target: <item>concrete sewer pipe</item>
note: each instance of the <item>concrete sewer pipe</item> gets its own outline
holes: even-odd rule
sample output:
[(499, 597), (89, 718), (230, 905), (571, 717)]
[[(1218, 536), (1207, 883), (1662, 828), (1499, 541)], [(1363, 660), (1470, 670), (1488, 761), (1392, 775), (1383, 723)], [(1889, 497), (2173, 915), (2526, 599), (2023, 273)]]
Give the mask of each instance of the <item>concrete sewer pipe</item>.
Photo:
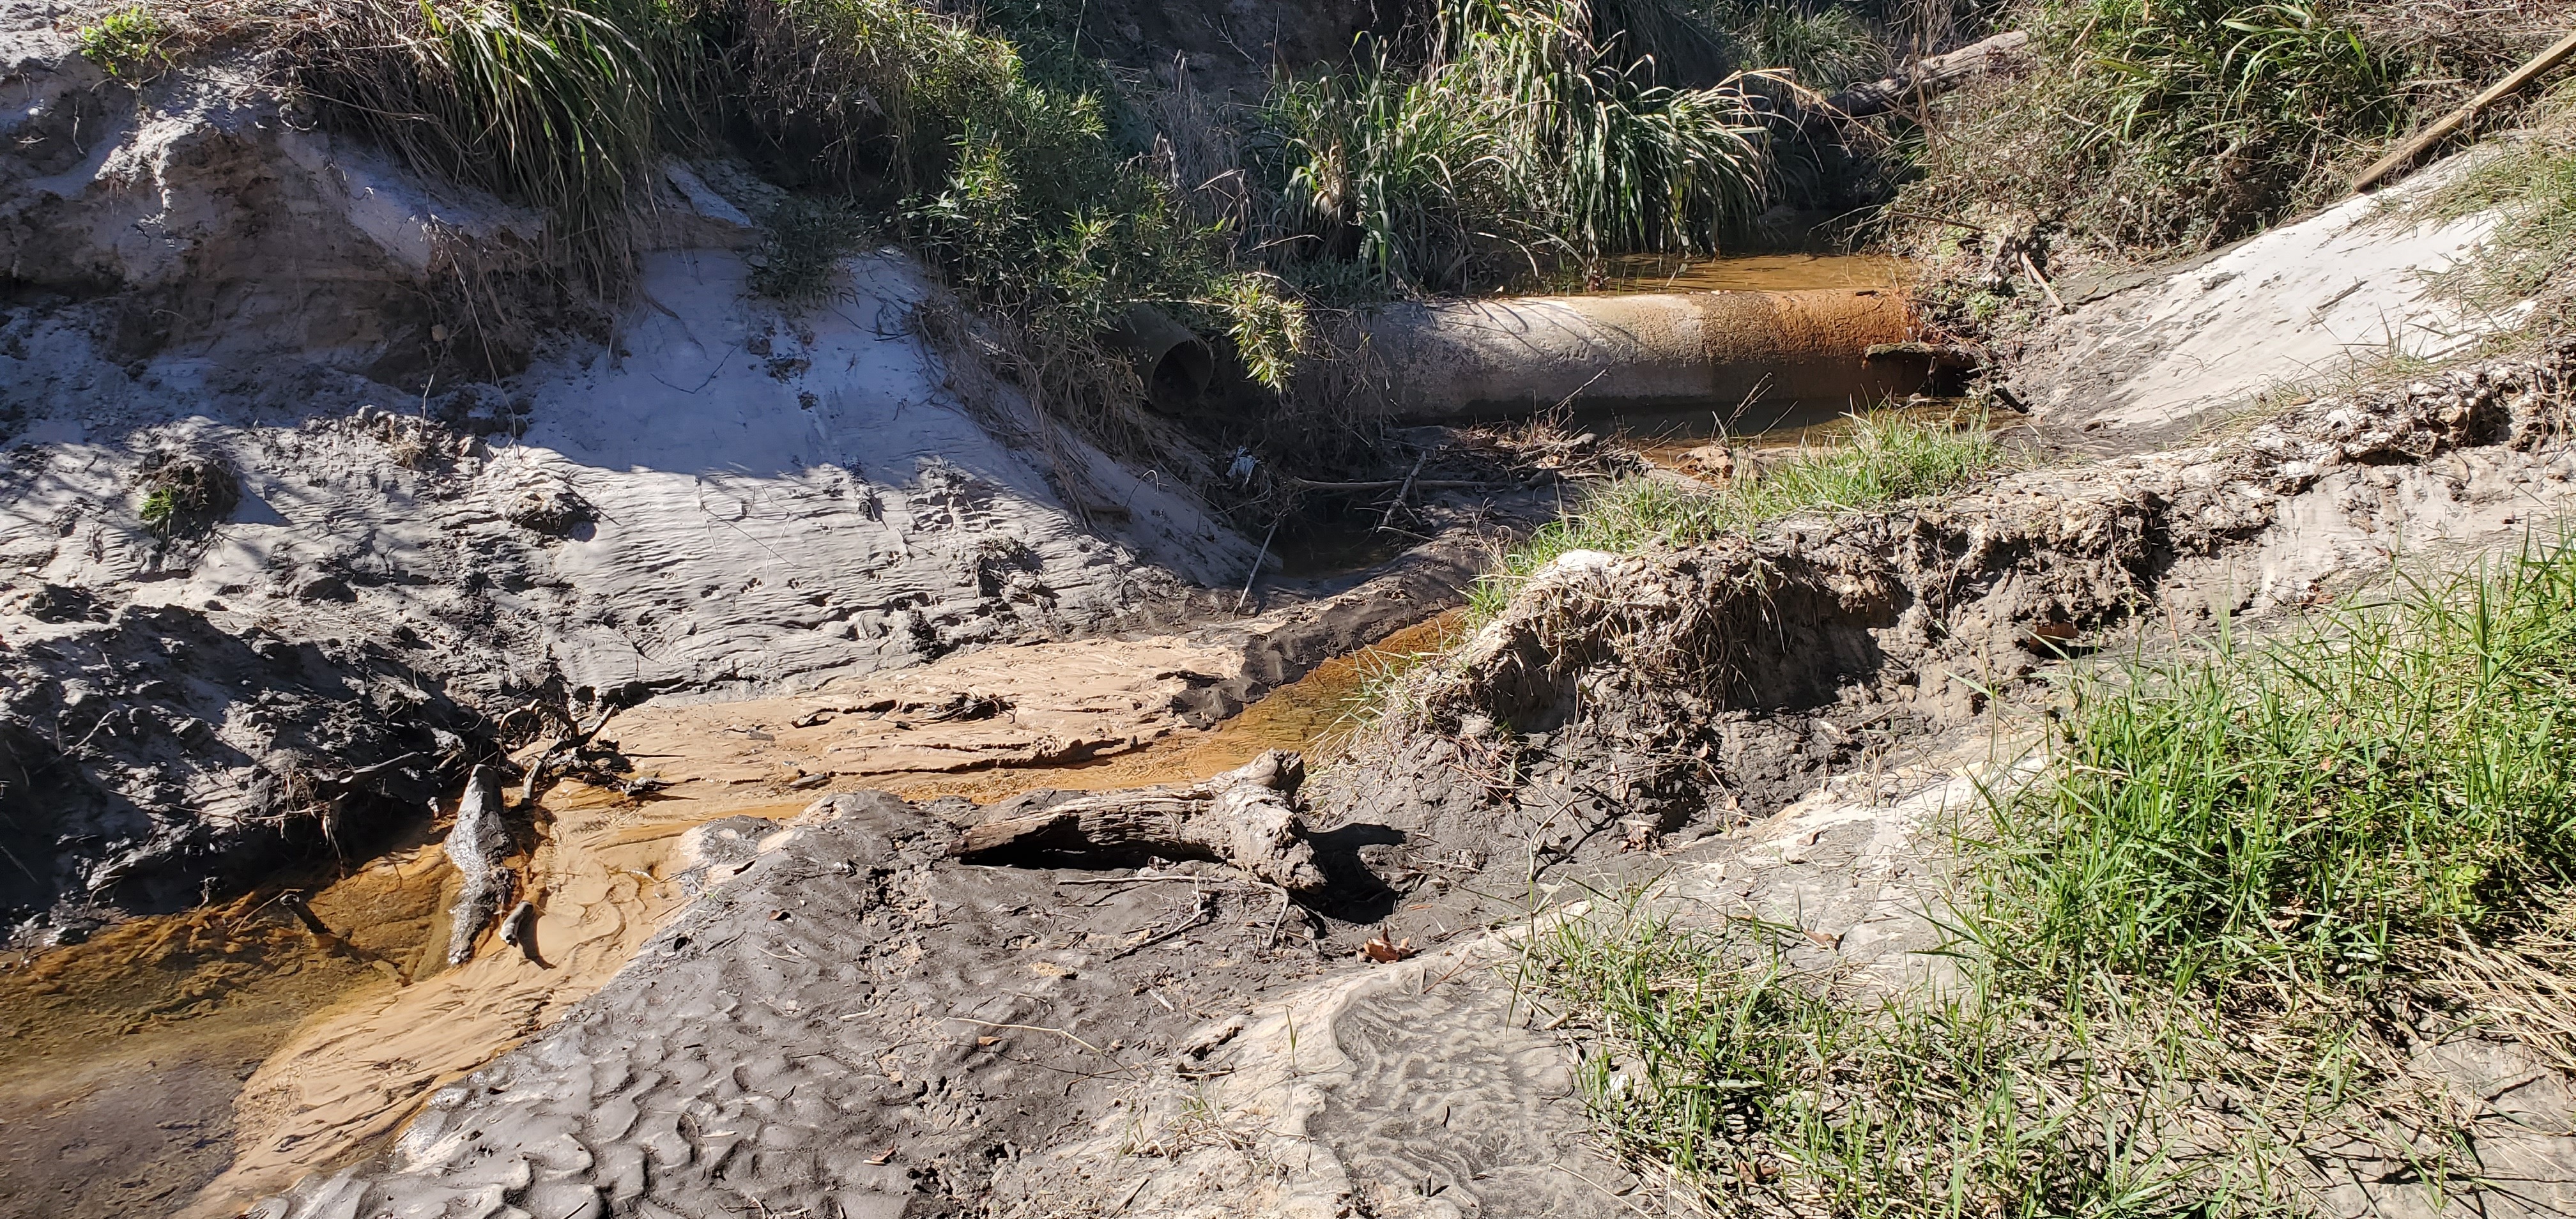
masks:
[(1893, 290), (1820, 289), (1776, 292), (1680, 292), (1403, 303), (1374, 310), (1360, 324), (1389, 385), (1383, 408), (1390, 419), (1425, 421), (1525, 416), (1571, 398), (1586, 412), (1734, 411), (1748, 421), (1794, 409), (1845, 411), (1916, 391), (1932, 371), (1929, 355), (1868, 354), (1872, 346), (1905, 344), (1914, 336), (1905, 295)]

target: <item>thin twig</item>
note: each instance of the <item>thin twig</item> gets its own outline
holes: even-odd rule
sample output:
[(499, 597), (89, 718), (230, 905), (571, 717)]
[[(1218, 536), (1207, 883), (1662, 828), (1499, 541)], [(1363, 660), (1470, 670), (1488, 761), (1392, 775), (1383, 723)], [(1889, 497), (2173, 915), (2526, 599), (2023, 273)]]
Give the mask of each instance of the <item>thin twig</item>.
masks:
[[(953, 1018), (971, 1024), (992, 1028), (1051, 1033), (1065, 1037), (1086, 1049), (1105, 1057), (1110, 1057), (1113, 1063), (1118, 1062), (1105, 1051), (1069, 1031), (1058, 1028), (1011, 1023), (991, 1022), (973, 1018), (958, 1016)], [(1126, 1064), (1119, 1063), (1123, 1071)]]
[(1234, 609), (1235, 614), (1240, 615), (1266, 560), (1268, 548), (1284, 516), (1275, 517), (1260, 546), (1243, 590)]
[(1416, 477), (1430, 455), (1431, 450), (1426, 448), (1418, 457), (1416, 462), (1402, 482), (1388, 506), (1378, 527), (1381, 531), (1391, 527), (1394, 516), (1402, 507), (1413, 486)]

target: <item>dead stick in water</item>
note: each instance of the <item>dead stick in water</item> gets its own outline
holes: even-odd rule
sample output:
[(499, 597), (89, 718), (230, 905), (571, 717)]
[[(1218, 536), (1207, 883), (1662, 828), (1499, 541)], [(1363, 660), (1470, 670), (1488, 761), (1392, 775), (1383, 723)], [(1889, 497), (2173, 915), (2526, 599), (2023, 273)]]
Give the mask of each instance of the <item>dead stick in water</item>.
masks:
[(310, 908), (306, 898), (301, 892), (290, 892), (279, 897), (278, 903), (290, 913), (314, 936), (327, 942), (339, 938), (318, 917)]
[(2365, 170), (2352, 182), (2351, 193), (2360, 194), (2417, 158), (2498, 101), (2517, 92), (2576, 53), (2576, 31), (2570, 34), (2438, 121)]
[(1425, 449), (1396, 491), (1385, 512), (1378, 528), (1382, 530), (1391, 528), (1393, 516), (1400, 510), (1414, 483), (1415, 478), (1427, 460), (1431, 450)]
[(1241, 613), (1266, 560), (1267, 550), (1284, 516), (1284, 514), (1275, 518), (1260, 546), (1234, 610), (1237, 615)]

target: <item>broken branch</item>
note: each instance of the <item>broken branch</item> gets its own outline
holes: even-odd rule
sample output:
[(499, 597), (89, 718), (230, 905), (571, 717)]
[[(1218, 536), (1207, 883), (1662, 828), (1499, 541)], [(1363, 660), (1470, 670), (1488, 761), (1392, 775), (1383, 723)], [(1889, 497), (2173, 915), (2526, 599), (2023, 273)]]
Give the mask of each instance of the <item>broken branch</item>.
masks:
[(969, 829), (953, 850), (965, 859), (1031, 854), (1213, 859), (1298, 895), (1319, 892), (1326, 884), (1292, 797), (1303, 777), (1302, 758), (1293, 751), (1272, 750), (1244, 766), (1196, 785), (1152, 787), (1076, 798), (1036, 812), (985, 822)]

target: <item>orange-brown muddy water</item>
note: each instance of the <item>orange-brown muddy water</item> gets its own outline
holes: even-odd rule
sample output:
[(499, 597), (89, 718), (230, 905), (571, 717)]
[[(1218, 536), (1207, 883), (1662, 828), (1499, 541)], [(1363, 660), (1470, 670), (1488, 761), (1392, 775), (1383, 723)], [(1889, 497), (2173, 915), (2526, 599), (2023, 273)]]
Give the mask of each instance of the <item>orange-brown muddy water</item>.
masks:
[[(1374, 648), (1331, 660), (1209, 732), (1185, 727), (1171, 701), (1195, 679), (1230, 676), (1240, 657), (1176, 639), (1005, 647), (794, 699), (637, 708), (604, 732), (669, 789), (642, 803), (574, 782), (541, 797), (539, 845), (518, 864), (536, 902), (539, 966), (490, 938), (465, 967), (445, 969), (440, 954), (456, 878), (434, 842), (391, 852), (317, 891), (310, 907), (335, 938), (310, 933), (270, 889), (226, 904), (116, 925), (88, 942), (14, 959), (0, 975), (0, 1032), (10, 1039), (0, 1083), (0, 1211), (11, 1215), (166, 1214), (223, 1219), (308, 1172), (372, 1153), (441, 1084), (474, 1070), (599, 988), (681, 904), (674, 850), (688, 828), (737, 813), (787, 820), (828, 791), (880, 786), (917, 800), (957, 794), (985, 803), (1038, 787), (1095, 790), (1206, 778), (1271, 748), (1328, 749), (1354, 725), (1355, 701), (1371, 680), (1454, 633), (1454, 614), (1398, 632)], [(999, 713), (950, 714), (990, 697)]]
[(1604, 279), (1595, 291), (1610, 293), (1713, 291), (1794, 291), (1830, 288), (1897, 288), (1905, 282), (1907, 260), (1888, 254), (1759, 254), (1690, 261), (1664, 256), (1625, 256), (1608, 259)]

